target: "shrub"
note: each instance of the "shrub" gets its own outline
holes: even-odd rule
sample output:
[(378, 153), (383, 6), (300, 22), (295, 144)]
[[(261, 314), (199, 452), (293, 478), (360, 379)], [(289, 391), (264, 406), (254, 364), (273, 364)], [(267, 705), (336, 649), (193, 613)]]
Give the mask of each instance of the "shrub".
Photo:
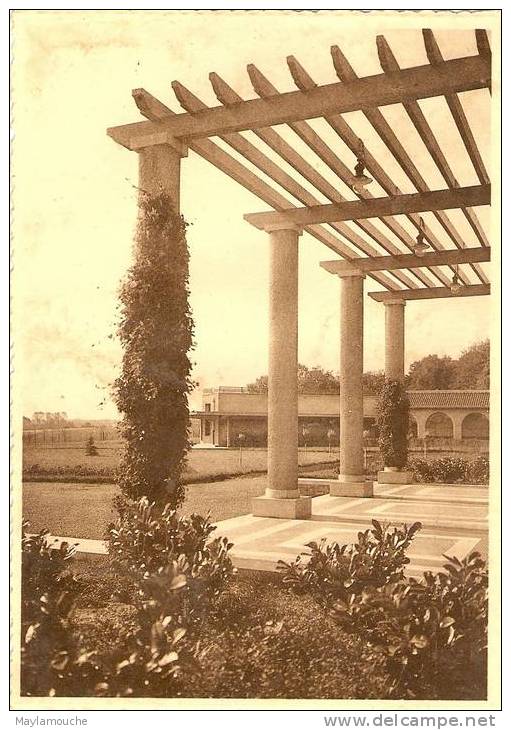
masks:
[(419, 482), (458, 483), (488, 483), (489, 479), (489, 460), (485, 457), (479, 457), (471, 462), (458, 457), (445, 457), (440, 459), (427, 461), (423, 459), (415, 459), (410, 461), (409, 466), (414, 474), (414, 479)]
[(118, 473), (118, 482), (123, 492), (133, 500), (146, 495), (162, 504), (170, 502), (175, 508), (183, 501), (184, 493), (180, 478), (189, 444), (188, 433), (189, 420), (188, 395), (194, 387), (190, 378), (191, 364), (188, 354), (193, 345), (193, 322), (189, 306), (188, 275), (189, 254), (186, 241), (184, 220), (172, 210), (171, 199), (166, 193), (155, 195), (141, 195), (135, 246), (135, 262), (129, 271), (120, 293), (121, 317), (118, 332), (124, 349), (122, 373), (113, 386), (116, 403), (123, 416), (119, 429), (126, 445)]
[(421, 524), (417, 522), (410, 527), (392, 528), (372, 519), (373, 527), (363, 532), (359, 531), (357, 543), (350, 545), (328, 544), (323, 539), (319, 544), (315, 542), (308, 543), (309, 552), (298, 555), (293, 563), (289, 564), (283, 561), (278, 561), (277, 568), (283, 575), (283, 583), (301, 592), (311, 591), (328, 605), (333, 600), (341, 599), (348, 600), (352, 594), (357, 594), (369, 585), (382, 586), (396, 582), (403, 578), (403, 571), (409, 561), (405, 553), (415, 534), (421, 528)]
[(397, 380), (386, 380), (381, 390), (378, 408), (379, 447), (384, 461), (384, 466), (391, 466), (400, 468), (404, 467), (407, 461), (408, 436), (409, 426), (409, 401), (403, 384)]
[(484, 456), (479, 456), (474, 460), (467, 464), (465, 474), (466, 480), (469, 482), (479, 484), (485, 484), (489, 482), (489, 459)]
[(91, 456), (98, 456), (98, 450), (94, 442), (94, 439), (92, 435), (88, 438), (88, 439), (86, 443), (86, 455)]
[(119, 519), (108, 529), (108, 551), (115, 564), (136, 580), (141, 594), (145, 596), (148, 589), (153, 593), (154, 589), (145, 579), (146, 575), (156, 576), (175, 563), (186, 580), (186, 589), (182, 593), (181, 612), (186, 622), (194, 621), (206, 611), (211, 602), (223, 588), (234, 571), (228, 553), (232, 545), (226, 538), (211, 539), (211, 533), (216, 529), (207, 518), (194, 514), (187, 518), (179, 516), (168, 504), (162, 509), (143, 498), (136, 503), (124, 502)]
[(391, 532), (373, 520), (373, 530), (359, 533), (357, 544), (349, 546), (309, 544), (308, 562), (299, 557), (290, 565), (281, 562), (278, 566), (283, 573), (284, 582), (294, 590), (310, 592), (344, 629), (366, 638), (384, 653), (388, 675), (385, 696), (411, 698), (421, 696), (457, 697), (468, 680), (478, 696), (485, 697), (488, 576), (486, 566), (478, 553), (473, 553), (462, 561), (452, 556), (439, 574), (425, 573), (421, 581), (404, 576), (405, 552), (421, 524)]
[(72, 607), (78, 591), (78, 585), (69, 568), (75, 549), (63, 541), (57, 550), (48, 540), (48, 531), (43, 531), (36, 535), (27, 535), (28, 522), (24, 522), (22, 533), (21, 649), (21, 691), (24, 696), (63, 696), (71, 694), (92, 694), (95, 686), (102, 676), (102, 672), (93, 655), (83, 650), (72, 634), (70, 626), (70, 616)]

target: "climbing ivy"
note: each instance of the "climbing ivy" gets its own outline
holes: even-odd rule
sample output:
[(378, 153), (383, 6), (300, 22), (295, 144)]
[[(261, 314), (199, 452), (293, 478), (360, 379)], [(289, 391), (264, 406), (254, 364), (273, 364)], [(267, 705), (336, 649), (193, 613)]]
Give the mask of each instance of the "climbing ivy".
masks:
[(135, 242), (134, 261), (120, 289), (120, 318), (118, 333), (124, 350), (121, 373), (114, 385), (114, 395), (118, 408), (123, 415), (120, 427), (125, 447), (118, 473), (118, 482), (124, 494), (133, 500), (145, 495), (151, 500), (178, 506), (184, 497), (180, 478), (189, 444), (189, 422), (188, 395), (194, 387), (190, 377), (191, 365), (189, 353), (193, 346), (193, 323), (189, 302), (189, 254), (186, 239), (186, 224), (181, 216), (173, 211), (170, 197), (163, 192), (153, 195), (141, 194)]
[(378, 412), (379, 440), (379, 447), (385, 466), (391, 466), (401, 468), (406, 465), (407, 459), (409, 420), (409, 400), (403, 384), (398, 380), (386, 380), (380, 393)]

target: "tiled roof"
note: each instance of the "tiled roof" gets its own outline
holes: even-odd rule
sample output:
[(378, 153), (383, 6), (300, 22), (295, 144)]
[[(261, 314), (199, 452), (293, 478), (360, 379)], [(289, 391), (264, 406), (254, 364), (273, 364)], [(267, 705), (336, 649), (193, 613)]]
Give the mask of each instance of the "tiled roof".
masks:
[(471, 390), (441, 390), (419, 391), (409, 390), (408, 394), (411, 408), (436, 408), (440, 409), (451, 408), (464, 408), (489, 409), (489, 391)]

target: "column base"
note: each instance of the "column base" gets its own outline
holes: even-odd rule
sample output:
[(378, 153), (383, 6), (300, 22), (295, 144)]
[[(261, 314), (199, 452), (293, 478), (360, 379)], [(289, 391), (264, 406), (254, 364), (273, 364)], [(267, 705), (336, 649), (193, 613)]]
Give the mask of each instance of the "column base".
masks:
[(285, 498), (263, 496), (252, 499), (252, 513), (254, 516), (267, 517), (272, 517), (284, 519), (308, 519), (311, 515), (311, 497)]
[(378, 471), (378, 484), (413, 484), (413, 473), (408, 471)]
[(373, 486), (371, 482), (365, 482), (365, 475), (346, 475), (344, 474), (339, 476), (339, 479), (335, 482), (330, 482), (330, 496), (353, 497), (373, 497)]

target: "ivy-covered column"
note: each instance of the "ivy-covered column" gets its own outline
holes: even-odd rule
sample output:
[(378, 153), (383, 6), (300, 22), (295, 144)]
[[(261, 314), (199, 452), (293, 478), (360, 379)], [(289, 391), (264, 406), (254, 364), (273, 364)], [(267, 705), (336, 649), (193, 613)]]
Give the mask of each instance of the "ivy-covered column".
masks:
[(189, 420), (188, 397), (192, 389), (190, 352), (193, 347), (193, 322), (189, 304), (188, 271), (189, 255), (186, 239), (186, 224), (179, 213), (180, 161), (186, 150), (169, 143), (138, 147), (139, 167), (139, 209), (134, 243), (133, 260), (120, 291), (120, 314), (118, 332), (123, 349), (122, 370), (114, 385), (114, 395), (122, 418), (119, 428), (125, 444), (116, 480), (125, 496), (136, 499), (144, 496), (161, 504), (169, 503), (176, 508), (185, 496), (181, 478), (189, 445)]
[(330, 483), (330, 495), (335, 496), (354, 496), (367, 497), (373, 494), (372, 485), (365, 481), (363, 451), (363, 392), (362, 387), (363, 365), (363, 286), (364, 274), (356, 269), (345, 271), (339, 274), (341, 286), (340, 299), (340, 461), (338, 483)]
[(293, 227), (282, 228), (269, 230), (270, 248), (269, 339), (268, 395), (268, 485), (264, 497), (253, 499), (253, 515), (261, 516), (303, 519), (311, 515), (311, 497), (300, 497), (298, 486), (298, 402), (297, 381), (298, 359), (298, 241), (301, 231)]

